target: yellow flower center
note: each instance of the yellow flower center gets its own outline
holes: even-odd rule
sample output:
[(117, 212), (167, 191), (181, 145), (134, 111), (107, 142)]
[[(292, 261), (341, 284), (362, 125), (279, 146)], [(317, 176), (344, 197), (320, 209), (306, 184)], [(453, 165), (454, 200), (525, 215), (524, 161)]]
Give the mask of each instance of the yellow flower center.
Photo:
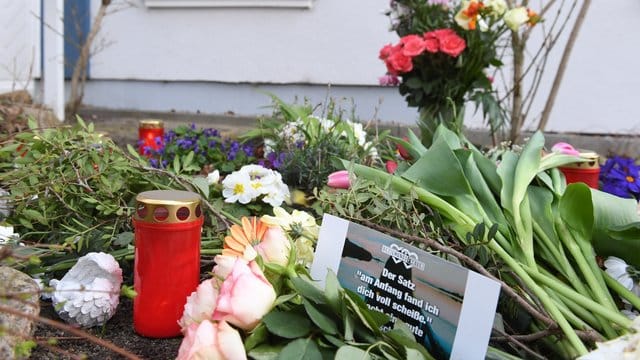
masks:
[(233, 190), (234, 194), (241, 194), (245, 192), (244, 187), (244, 185), (240, 183), (235, 184), (235, 185)]
[(630, 176), (626, 176), (626, 180), (631, 183), (635, 181), (634, 177)]

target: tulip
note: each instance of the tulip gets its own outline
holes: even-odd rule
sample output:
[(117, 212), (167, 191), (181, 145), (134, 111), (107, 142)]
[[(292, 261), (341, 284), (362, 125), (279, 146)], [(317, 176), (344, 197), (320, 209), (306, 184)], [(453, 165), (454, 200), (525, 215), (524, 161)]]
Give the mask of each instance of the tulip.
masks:
[[(401, 157), (405, 160), (411, 160), (412, 157), (403, 145), (399, 143), (397, 143), (396, 146), (397, 150)], [(408, 141), (408, 139), (407, 137), (403, 137), (403, 140)]]
[(273, 306), (276, 298), (276, 294), (274, 288), (265, 277), (261, 270), (255, 261), (248, 263), (241, 261), (236, 261), (231, 272), (222, 284), (213, 316), (214, 320), (226, 321), (244, 330), (252, 330), (271, 309)]
[(178, 322), (183, 333), (185, 332), (187, 328), (193, 324), (197, 324), (207, 319), (211, 319), (214, 311), (219, 293), (219, 282), (214, 278), (203, 281), (197, 288), (187, 299), (181, 319)]
[(329, 187), (343, 189), (349, 189), (351, 185), (348, 171), (344, 170), (340, 170), (342, 171), (337, 171), (332, 173), (328, 176), (328, 180), (327, 184)]
[(563, 142), (560, 142), (553, 145), (552, 150), (554, 152), (559, 152), (559, 153), (567, 155), (580, 156), (580, 152), (577, 150), (571, 145), (567, 143)]
[(394, 174), (398, 167), (398, 163), (392, 160), (387, 160), (385, 165), (386, 167), (387, 172), (390, 174)]
[(226, 322), (213, 323), (207, 319), (198, 324), (196, 323), (190, 324), (183, 339), (178, 352), (177, 360), (194, 360), (198, 359), (219, 360), (245, 360), (247, 359), (243, 343), (240, 334)]

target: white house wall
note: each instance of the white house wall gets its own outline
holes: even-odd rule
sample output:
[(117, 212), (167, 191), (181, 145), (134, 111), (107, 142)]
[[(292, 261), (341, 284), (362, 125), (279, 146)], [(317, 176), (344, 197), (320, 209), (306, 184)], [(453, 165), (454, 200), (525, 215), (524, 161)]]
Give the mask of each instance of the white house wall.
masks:
[(40, 4), (39, 0), (0, 0), (0, 50), (0, 92), (25, 89), (32, 89), (33, 85), (32, 79), (40, 75)]
[[(361, 117), (370, 119), (377, 105), (379, 119), (412, 124), (416, 119), (416, 110), (407, 108), (395, 89), (377, 87), (377, 79), (384, 71), (384, 66), (377, 58), (379, 47), (397, 39), (388, 30), (388, 18), (382, 14), (389, 0), (315, 0), (312, 9), (255, 8), (146, 8), (141, 0), (137, 0), (137, 6), (108, 16), (101, 34), (109, 44), (91, 60), (91, 80), (84, 100), (89, 105), (127, 109), (221, 113), (230, 112), (240, 115), (253, 115), (268, 112), (263, 107), (269, 103), (268, 98), (255, 90), (264, 86), (291, 101), (295, 95), (320, 101), (327, 95), (326, 84), (333, 85), (331, 94), (353, 98)], [(640, 68), (636, 65), (640, 52), (640, 41), (635, 30), (640, 4), (637, 0), (593, 1), (576, 45), (547, 130), (569, 132), (640, 134), (636, 108), (640, 97)], [(548, 90), (559, 54), (551, 62), (541, 92)], [(543, 107), (540, 100), (531, 113), (539, 113)], [(483, 126), (478, 120), (468, 120), (472, 126)], [(94, 14), (101, 1), (92, 0)]]

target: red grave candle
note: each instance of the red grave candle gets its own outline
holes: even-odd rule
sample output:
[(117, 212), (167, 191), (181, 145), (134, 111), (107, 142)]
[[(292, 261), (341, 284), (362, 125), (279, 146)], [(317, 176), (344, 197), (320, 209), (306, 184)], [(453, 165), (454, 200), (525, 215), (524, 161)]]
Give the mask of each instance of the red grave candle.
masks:
[(200, 237), (204, 217), (201, 210), (201, 199), (198, 194), (186, 191), (166, 190), (157, 190), (139, 193), (136, 198), (137, 205), (133, 220), (135, 231), (134, 286), (137, 295), (134, 299), (133, 314), (134, 330), (139, 334), (147, 337), (160, 338), (174, 337), (180, 335), (180, 328), (178, 322), (182, 315), (186, 299), (198, 287), (200, 274)]
[[(160, 120), (141, 120), (139, 123), (139, 152), (141, 155), (145, 155), (144, 152), (145, 147), (149, 147), (157, 151), (162, 145), (164, 130), (163, 122)], [(160, 140), (156, 141), (157, 137)]]
[(572, 163), (559, 168), (565, 176), (567, 184), (582, 182), (594, 189), (599, 189), (599, 176), (600, 172), (599, 161), (599, 155), (594, 152), (584, 150), (580, 150), (581, 156), (587, 158), (587, 161)]

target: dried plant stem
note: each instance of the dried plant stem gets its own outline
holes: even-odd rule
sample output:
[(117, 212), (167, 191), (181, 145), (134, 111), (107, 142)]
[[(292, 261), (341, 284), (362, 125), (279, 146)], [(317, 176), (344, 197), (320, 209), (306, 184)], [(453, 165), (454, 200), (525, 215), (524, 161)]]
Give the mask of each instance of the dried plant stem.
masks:
[(562, 80), (573, 48), (591, 3), (591, 0), (584, 0), (582, 6), (572, 29), (570, 33), (557, 70), (552, 86), (551, 90), (544, 108), (541, 117), (538, 127), (539, 130), (544, 130), (548, 122), (549, 116), (555, 103), (560, 86)]
[(26, 318), (32, 321), (39, 322), (59, 329), (77, 336), (85, 338), (85, 339), (110, 350), (128, 359), (137, 360), (141, 360), (138, 356), (123, 349), (108, 341), (99, 338), (84, 331), (62, 323), (49, 319), (25, 313), (7, 306), (0, 304), (0, 312), (2, 312), (17, 316)]

